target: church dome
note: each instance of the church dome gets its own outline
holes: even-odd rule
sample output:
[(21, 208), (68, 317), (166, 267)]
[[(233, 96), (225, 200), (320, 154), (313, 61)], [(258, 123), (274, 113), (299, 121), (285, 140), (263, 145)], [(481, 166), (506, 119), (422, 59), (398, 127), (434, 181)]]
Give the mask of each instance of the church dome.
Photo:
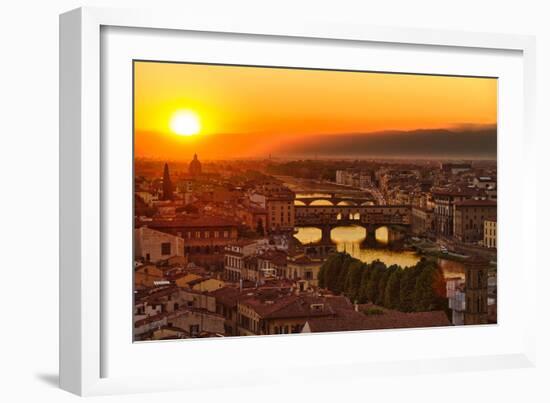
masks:
[(189, 167), (189, 173), (194, 176), (199, 175), (202, 173), (202, 165), (200, 161), (198, 159), (197, 154), (195, 154), (193, 160), (190, 162)]

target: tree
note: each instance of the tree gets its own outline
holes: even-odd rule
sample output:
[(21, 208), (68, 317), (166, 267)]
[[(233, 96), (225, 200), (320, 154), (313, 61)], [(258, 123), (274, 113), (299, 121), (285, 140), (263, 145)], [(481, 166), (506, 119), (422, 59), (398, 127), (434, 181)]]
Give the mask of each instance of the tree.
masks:
[(379, 284), (382, 277), (386, 269), (386, 267), (382, 262), (378, 261), (373, 261), (372, 266), (371, 273), (368, 280), (366, 290), (366, 296), (367, 300), (369, 300), (374, 303), (378, 300), (379, 290)]
[(378, 284), (378, 291), (377, 298), (375, 302), (378, 305), (384, 305), (385, 298), (385, 294), (387, 282), (392, 273), (396, 270), (397, 266), (395, 265), (386, 268), (384, 264), (384, 268), (380, 277)]
[(342, 268), (342, 265), (347, 254), (343, 253), (337, 253), (327, 260), (323, 266), (326, 266), (323, 275), (323, 286), (328, 289), (334, 291), (338, 285), (339, 275)]
[(416, 311), (428, 311), (442, 309), (446, 309), (446, 301), (444, 287), (445, 284), (442, 273), (433, 261), (426, 261), (422, 267), (421, 272), (418, 277), (416, 282), (414, 294), (414, 303)]
[(418, 270), (417, 267), (410, 267), (412, 268), (405, 269), (400, 277), (399, 306), (399, 310), (406, 312), (412, 312), (414, 309), (414, 295), (416, 283), (416, 278)]
[(433, 310), (446, 309), (447, 305), (445, 294), (445, 281), (442, 273), (435, 263), (432, 261), (425, 261), (418, 276), (415, 286), (414, 297), (414, 305), (416, 311), (429, 311)]
[(319, 287), (323, 288), (327, 288), (327, 276), (328, 268), (332, 263), (333, 260), (337, 258), (337, 254), (331, 254), (325, 261), (322, 265), (319, 271), (318, 275), (318, 279)]
[(344, 258), (343, 258), (339, 272), (337, 281), (333, 290), (337, 293), (342, 293), (344, 290), (346, 281), (350, 266), (355, 259), (348, 254), (344, 254)]
[(357, 299), (359, 303), (363, 303), (367, 302), (367, 291), (368, 283), (370, 276), (372, 272), (372, 266), (368, 265), (367, 263), (363, 264), (363, 268), (361, 276), (361, 280), (358, 292)]
[(384, 302), (384, 306), (390, 309), (400, 309), (400, 288), (401, 278), (404, 270), (398, 267), (391, 273), (389, 277), (386, 285)]
[(351, 301), (357, 301), (359, 298), (359, 291), (361, 283), (361, 279), (363, 272), (364, 264), (360, 261), (355, 258), (349, 266), (343, 291), (345, 295), (349, 297)]

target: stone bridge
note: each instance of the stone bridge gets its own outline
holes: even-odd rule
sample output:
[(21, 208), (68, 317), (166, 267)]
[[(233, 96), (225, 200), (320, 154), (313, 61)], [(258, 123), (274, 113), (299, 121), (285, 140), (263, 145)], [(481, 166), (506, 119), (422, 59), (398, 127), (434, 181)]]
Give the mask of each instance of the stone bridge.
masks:
[(367, 244), (375, 244), (375, 235), (376, 229), (385, 226), (389, 227), (396, 226), (409, 228), (411, 221), (411, 206), (406, 205), (396, 206), (381, 206), (371, 205), (349, 206), (335, 205), (337, 206), (303, 206), (297, 205), (295, 208), (295, 225), (302, 227), (308, 226), (321, 229), (323, 234), (322, 238), (325, 242), (330, 239), (330, 233), (332, 229), (339, 226), (354, 225), (364, 226), (367, 232)]
[(372, 197), (359, 197), (351, 196), (349, 197), (334, 195), (330, 196), (322, 197), (295, 197), (295, 205), (300, 206), (310, 206), (312, 203), (320, 201), (325, 201), (329, 203), (333, 206), (352, 206), (371, 205), (375, 205), (375, 199)]

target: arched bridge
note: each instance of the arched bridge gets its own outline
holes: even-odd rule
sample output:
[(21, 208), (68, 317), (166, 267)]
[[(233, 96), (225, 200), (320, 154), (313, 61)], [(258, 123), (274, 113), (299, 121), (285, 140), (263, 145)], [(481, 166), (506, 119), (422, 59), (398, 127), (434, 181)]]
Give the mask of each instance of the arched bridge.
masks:
[(318, 205), (318, 202), (326, 202), (322, 204), (326, 205), (339, 206), (352, 206), (371, 205), (375, 204), (375, 199), (371, 197), (345, 197), (334, 195), (330, 196), (312, 197), (295, 197), (295, 206), (310, 206), (314, 203)]
[(310, 226), (320, 228), (323, 232), (323, 239), (330, 239), (330, 231), (337, 226), (352, 225), (357, 225), (365, 227), (367, 231), (367, 242), (374, 242), (376, 229), (385, 226), (392, 226), (409, 227), (411, 222), (411, 206), (406, 205), (398, 206), (377, 206), (373, 205), (351, 206), (295, 206), (295, 226)]

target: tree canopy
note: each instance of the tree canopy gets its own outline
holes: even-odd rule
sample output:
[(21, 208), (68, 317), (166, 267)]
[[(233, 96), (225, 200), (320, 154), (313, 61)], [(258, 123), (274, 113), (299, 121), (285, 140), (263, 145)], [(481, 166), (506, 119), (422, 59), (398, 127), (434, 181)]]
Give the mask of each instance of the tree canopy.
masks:
[(447, 301), (445, 297), (445, 282), (441, 271), (434, 261), (423, 258), (414, 266), (407, 268), (394, 265), (388, 267), (379, 260), (366, 264), (344, 252), (332, 254), (321, 266), (318, 277), (320, 287), (328, 289), (336, 293), (345, 295), (354, 302), (361, 303), (370, 302), (387, 308), (407, 312), (420, 311), (443, 310), (447, 308)]

